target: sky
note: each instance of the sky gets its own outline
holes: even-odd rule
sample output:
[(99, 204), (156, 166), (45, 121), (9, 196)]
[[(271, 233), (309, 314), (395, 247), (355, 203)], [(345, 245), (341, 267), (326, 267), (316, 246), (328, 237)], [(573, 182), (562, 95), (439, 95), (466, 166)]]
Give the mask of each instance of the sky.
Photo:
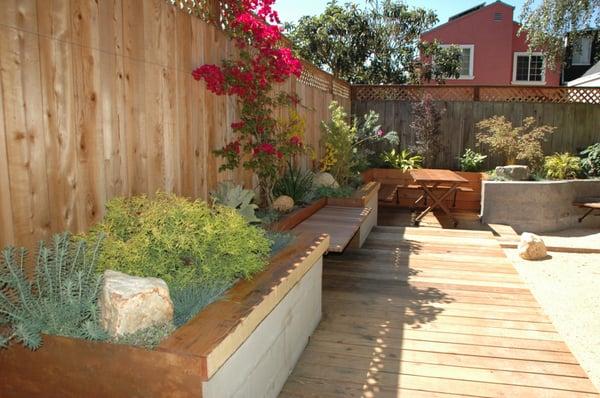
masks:
[[(277, 0), (274, 8), (279, 12), (282, 22), (293, 22), (302, 16), (320, 14), (326, 6), (328, 0)], [(483, 0), (406, 0), (404, 2), (412, 6), (422, 7), (435, 10), (438, 16), (440, 24), (446, 22), (450, 16), (454, 15), (484, 2)], [(524, 0), (504, 0), (505, 3), (515, 6), (514, 20), (518, 20)], [(338, 0), (339, 3), (353, 2), (359, 4), (366, 4), (365, 0)], [(485, 3), (489, 4), (495, 0), (489, 0)]]

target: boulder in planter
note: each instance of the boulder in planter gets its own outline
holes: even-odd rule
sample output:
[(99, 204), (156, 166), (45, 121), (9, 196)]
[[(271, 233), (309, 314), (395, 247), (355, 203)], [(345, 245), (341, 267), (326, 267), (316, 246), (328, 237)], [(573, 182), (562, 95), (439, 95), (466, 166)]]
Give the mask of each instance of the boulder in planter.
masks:
[(530, 171), (528, 166), (520, 165), (510, 165), (506, 166), (498, 166), (495, 170), (496, 176), (509, 180), (514, 181), (523, 181), (528, 180), (530, 175)]
[(274, 209), (281, 212), (287, 212), (291, 210), (294, 206), (294, 201), (291, 197), (284, 195), (283, 195), (276, 198), (273, 203), (273, 209)]
[(315, 188), (326, 187), (339, 188), (339, 184), (335, 179), (330, 173), (322, 172), (318, 172), (320, 173), (315, 174), (313, 181), (313, 187)]
[(99, 301), (102, 325), (111, 336), (120, 336), (132, 333), (151, 326), (171, 322), (173, 318), (173, 305), (171, 301), (167, 284), (161, 279), (155, 278), (147, 278), (131, 276), (117, 271), (105, 270)]

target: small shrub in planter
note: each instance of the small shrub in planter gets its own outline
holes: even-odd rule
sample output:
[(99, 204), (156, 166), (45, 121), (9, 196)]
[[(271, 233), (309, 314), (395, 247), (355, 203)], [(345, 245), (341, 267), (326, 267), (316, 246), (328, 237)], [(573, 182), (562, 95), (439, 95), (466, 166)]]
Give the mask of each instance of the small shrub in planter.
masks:
[(314, 175), (312, 172), (303, 170), (288, 163), (288, 167), (283, 175), (276, 183), (273, 191), (275, 197), (284, 195), (290, 197), (298, 204), (310, 202)]
[(212, 208), (202, 201), (193, 201), (160, 192), (154, 200), (144, 196), (114, 199), (107, 204), (107, 211), (103, 221), (92, 230), (88, 237), (94, 239), (99, 234), (106, 234), (106, 241), (98, 262), (100, 270), (110, 269), (137, 276), (155, 277), (163, 279), (170, 285), (184, 286), (198, 284), (232, 281), (238, 278), (248, 278), (266, 266), (270, 250), (270, 244), (261, 228), (250, 225), (235, 209), (218, 205)]
[(466, 149), (464, 154), (458, 158), (461, 171), (468, 172), (477, 172), (481, 171), (484, 162), (487, 156), (476, 152), (470, 149)]
[(581, 160), (581, 164), (583, 172), (589, 177), (600, 177), (600, 143), (596, 143), (588, 147), (583, 151), (580, 154), (582, 158)]
[(346, 198), (350, 197), (355, 193), (355, 189), (350, 186), (341, 186), (336, 188), (332, 187), (324, 186), (317, 188), (315, 192), (315, 196), (317, 199), (325, 197), (336, 198)]
[(476, 123), (477, 128), (481, 130), (476, 137), (479, 145), (486, 145), (495, 152), (499, 153), (505, 157), (506, 164), (513, 165), (520, 161), (525, 163), (530, 166), (533, 170), (539, 169), (543, 165), (544, 155), (541, 144), (545, 141), (547, 136), (555, 131), (555, 127), (546, 125), (538, 126), (534, 117), (528, 117), (523, 120), (522, 125), (516, 127), (508, 120), (503, 116), (494, 116)]
[(412, 108), (413, 120), (410, 126), (415, 134), (416, 142), (412, 150), (422, 155), (424, 165), (429, 168), (433, 168), (436, 164), (438, 156), (442, 151), (444, 147), (441, 140), (441, 118), (444, 110), (435, 105), (431, 95), (425, 95), (421, 102), (415, 103)]
[(411, 155), (409, 151), (405, 149), (399, 152), (394, 149), (390, 151), (385, 153), (381, 156), (386, 166), (392, 168), (396, 169), (400, 169), (404, 171), (421, 168), (423, 158), (419, 155)]
[(557, 153), (545, 158), (544, 168), (546, 176), (551, 179), (575, 179), (581, 170), (581, 165), (580, 158), (569, 153)]
[(34, 271), (33, 278), (29, 279), (25, 268), (27, 263), (27, 251), (23, 248), (8, 247), (3, 250), (0, 262), (0, 347), (6, 346), (9, 341), (13, 339), (32, 349), (38, 349), (42, 345), (41, 333), (97, 340), (108, 338), (99, 321), (99, 309), (97, 303), (102, 277), (94, 271), (100, 250), (101, 237), (96, 238), (89, 251), (84, 242), (73, 242), (69, 234), (54, 235), (52, 245), (48, 248), (42, 241), (39, 246)]

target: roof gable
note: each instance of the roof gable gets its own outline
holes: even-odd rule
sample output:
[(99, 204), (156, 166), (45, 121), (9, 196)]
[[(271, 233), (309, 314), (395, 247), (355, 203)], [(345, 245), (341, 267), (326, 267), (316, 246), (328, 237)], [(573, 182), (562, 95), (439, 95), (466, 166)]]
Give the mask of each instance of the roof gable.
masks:
[(448, 21), (433, 28), (423, 33), (424, 34), (435, 31), (462, 20), (463, 19), (474, 15), (490, 7), (497, 5), (507, 8), (513, 11), (515, 7), (504, 2), (499, 0), (498, 0), (487, 5), (483, 3), (464, 11), (450, 17)]

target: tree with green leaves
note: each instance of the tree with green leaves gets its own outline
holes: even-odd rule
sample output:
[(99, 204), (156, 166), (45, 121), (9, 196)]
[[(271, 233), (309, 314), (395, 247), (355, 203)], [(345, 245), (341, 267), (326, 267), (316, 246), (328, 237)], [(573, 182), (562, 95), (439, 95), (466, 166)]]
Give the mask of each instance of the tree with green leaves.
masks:
[[(335, 76), (355, 84), (398, 84), (431, 80), (441, 81), (448, 77), (458, 77), (460, 51), (456, 47), (443, 48), (437, 43), (425, 43), (420, 41), (420, 35), (435, 25), (438, 20), (435, 12), (421, 8), (412, 8), (401, 1), (393, 0), (368, 0), (367, 8), (360, 8), (355, 4), (347, 3), (343, 5), (331, 0), (322, 14), (315, 16), (303, 16), (296, 24), (286, 24), (287, 34), (300, 56), (329, 71)], [(424, 57), (419, 60), (419, 53)]]
[(600, 0), (544, 0), (540, 2), (535, 0), (526, 0), (521, 13), (522, 26), (520, 30), (521, 35), (526, 33), (529, 47), (544, 52), (549, 66), (556, 69), (565, 59), (565, 50), (564, 39), (568, 36), (571, 43), (576, 42), (577, 37), (584, 35), (591, 30), (598, 29), (600, 25)]

